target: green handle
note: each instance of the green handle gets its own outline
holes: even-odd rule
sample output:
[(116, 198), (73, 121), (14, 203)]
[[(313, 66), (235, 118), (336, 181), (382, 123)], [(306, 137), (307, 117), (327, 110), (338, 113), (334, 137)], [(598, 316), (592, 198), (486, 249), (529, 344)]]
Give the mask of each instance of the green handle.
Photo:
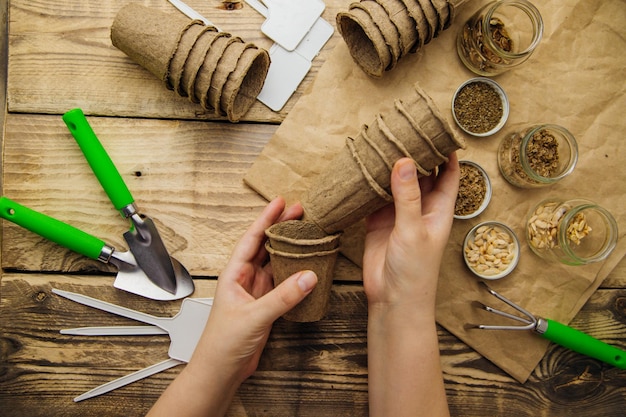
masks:
[(86, 158), (94, 173), (116, 209), (121, 210), (135, 201), (117, 169), (106, 151), (98, 139), (81, 109), (77, 108), (69, 111), (63, 115), (63, 119), (67, 126)]
[(626, 351), (617, 348), (594, 338), (587, 334), (555, 321), (549, 319), (545, 319), (547, 326), (544, 333), (540, 333), (543, 337), (562, 346), (582, 354), (599, 360), (621, 369), (626, 369)]
[(65, 247), (71, 250), (93, 259), (98, 259), (102, 250), (105, 245), (105, 242), (61, 221), (55, 219), (46, 215), (23, 206), (4, 196), (0, 198), (0, 217), (27, 229), (47, 239)]

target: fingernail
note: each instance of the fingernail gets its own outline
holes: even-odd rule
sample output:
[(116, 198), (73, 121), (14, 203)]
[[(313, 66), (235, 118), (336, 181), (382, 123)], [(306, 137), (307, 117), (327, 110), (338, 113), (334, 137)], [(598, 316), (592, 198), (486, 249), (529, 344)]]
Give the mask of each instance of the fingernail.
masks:
[(416, 176), (416, 168), (413, 162), (409, 160), (403, 160), (400, 164), (398, 171), (399, 175), (401, 179), (406, 181), (411, 180)]
[(303, 292), (310, 292), (314, 288), (317, 283), (317, 277), (315, 273), (311, 271), (303, 271), (299, 277), (297, 281), (299, 286)]

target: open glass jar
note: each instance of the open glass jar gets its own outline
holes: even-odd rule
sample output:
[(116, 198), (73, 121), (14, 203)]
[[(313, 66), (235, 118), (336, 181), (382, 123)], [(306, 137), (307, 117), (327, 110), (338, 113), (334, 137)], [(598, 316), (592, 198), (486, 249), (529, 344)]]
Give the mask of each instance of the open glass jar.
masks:
[(526, 223), (526, 236), (530, 249), (542, 258), (554, 260), (570, 265), (583, 265), (603, 260), (610, 255), (617, 243), (618, 229), (615, 219), (607, 210), (590, 201), (583, 199), (566, 200), (554, 198), (541, 201), (529, 214)]
[(550, 185), (562, 179), (571, 173), (574, 169), (578, 159), (578, 147), (574, 136), (566, 129), (557, 125), (545, 124), (531, 127), (521, 132), (516, 132), (505, 137), (500, 144), (497, 155), (499, 168), (504, 178), (513, 185), (523, 188), (535, 188)]
[(526, 0), (499, 0), (487, 4), (476, 12), (464, 25), (457, 36), (457, 51), (460, 58), (466, 67), (476, 74), (486, 76), (493, 76), (499, 74), (519, 65), (528, 59), (541, 40), (543, 32), (543, 22), (540, 14), (536, 7)]

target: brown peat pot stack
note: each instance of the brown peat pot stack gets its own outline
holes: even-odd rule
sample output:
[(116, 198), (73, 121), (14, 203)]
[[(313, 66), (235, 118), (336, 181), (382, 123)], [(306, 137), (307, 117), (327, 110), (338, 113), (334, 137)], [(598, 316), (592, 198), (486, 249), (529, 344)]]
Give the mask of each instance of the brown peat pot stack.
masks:
[(265, 231), (269, 239), (266, 243), (266, 248), (269, 254), (273, 272), (275, 287), (294, 273), (305, 270), (310, 270), (316, 273), (318, 278), (318, 283), (311, 293), (299, 304), (283, 316), (286, 320), (298, 322), (311, 322), (320, 320), (327, 314), (333, 280), (335, 263), (339, 249), (340, 234), (327, 235), (320, 227), (310, 222), (298, 220), (290, 220), (273, 225)]
[(410, 53), (415, 53), (438, 36), (444, 30), (448, 28), (453, 20), (456, 9), (468, 0), (360, 0), (350, 4), (347, 11), (339, 12), (336, 17), (337, 27), (348, 47), (353, 60), (370, 76), (381, 77), (385, 72), (393, 69), (401, 58)]
[(225, 116), (232, 122), (238, 122), (252, 105), (262, 88), (269, 69), (270, 59), (267, 51), (230, 34), (218, 31), (215, 27), (206, 25), (198, 20), (191, 20), (180, 14), (171, 14), (132, 3), (119, 10), (111, 27), (111, 36), (112, 44), (154, 75), (169, 89), (210, 111), (214, 112), (216, 116)]
[(441, 114), (431, 99), (419, 86), (415, 85), (407, 97), (395, 100), (393, 109), (383, 114), (378, 114), (370, 124), (362, 127), (355, 139), (347, 138), (345, 145), (330, 163), (327, 168), (315, 178), (303, 198), (304, 219), (315, 223), (328, 234), (339, 232), (358, 222), (371, 213), (393, 201), (390, 188), (390, 177), (393, 166), (398, 159), (405, 157), (413, 159), (419, 176), (427, 176), (438, 166), (448, 160), (447, 155), (466, 146), (464, 141)]

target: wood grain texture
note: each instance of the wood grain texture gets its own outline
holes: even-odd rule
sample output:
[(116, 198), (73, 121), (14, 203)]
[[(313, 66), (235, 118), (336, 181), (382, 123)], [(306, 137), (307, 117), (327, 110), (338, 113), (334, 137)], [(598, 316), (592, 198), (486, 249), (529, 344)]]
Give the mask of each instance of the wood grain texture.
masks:
[[(154, 219), (168, 249), (195, 275), (216, 275), (223, 267), (235, 243), (266, 204), (265, 200), (243, 184), (242, 177), (275, 128), (270, 125), (226, 125), (218, 123), (166, 121), (142, 119), (104, 118), (90, 118), (89, 122), (120, 172), (141, 211)], [(110, 202), (71, 135), (59, 116), (45, 116), (8, 114), (4, 152), (4, 195), (22, 204), (78, 227), (119, 248), (127, 248), (122, 235), (129, 227)], [(15, 225), (4, 221), (3, 268), (37, 271), (83, 271), (103, 268), (79, 255), (70, 253)]]
[[(58, 329), (83, 326), (137, 324), (133, 321), (85, 307), (51, 294), (52, 287), (78, 292), (155, 315), (170, 316), (177, 312), (181, 302), (157, 303), (112, 289), (109, 278), (85, 276), (4, 274), (0, 285), (0, 410), (8, 410), (10, 416), (78, 416), (91, 415), (128, 416), (143, 415), (173, 378), (180, 372), (180, 366), (102, 396), (76, 404), (72, 403), (73, 397), (98, 385), (167, 358), (168, 340), (166, 336), (102, 337), (84, 337), (60, 335)], [(240, 388), (228, 414), (233, 417), (268, 415), (275, 416), (367, 416), (367, 360), (366, 337), (367, 309), (365, 296), (359, 284), (334, 286), (329, 315), (320, 322), (305, 324), (292, 323), (280, 319), (276, 322), (256, 373)], [(571, 416), (574, 408), (577, 416), (619, 416), (626, 406), (626, 371), (610, 367), (553, 345), (525, 385), (518, 383), (440, 327), (439, 334), (446, 385), (452, 416), (551, 416)], [(626, 325), (626, 290), (599, 290), (573, 322), (573, 326), (618, 346), (626, 347), (623, 330)], [(215, 280), (196, 280), (199, 298), (213, 296)]]
[[(68, 106), (82, 107), (87, 114), (182, 119), (217, 119), (212, 113), (165, 88), (159, 80), (112, 45), (110, 39), (110, 27), (117, 12), (128, 0), (67, 2), (62, 0), (48, 0), (35, 2), (18, 0), (10, 2), (9, 65), (8, 106), (10, 112), (39, 113), (64, 113)], [(265, 19), (248, 5), (236, 10), (224, 10), (220, 1), (187, 0), (188, 4), (224, 31), (268, 49), (272, 44), (262, 33), (260, 27)], [(314, 60), (310, 72), (296, 92), (280, 112), (274, 112), (257, 101), (242, 120), (280, 123), (305, 89), (310, 85), (323, 61), (340, 35), (335, 31), (334, 37)], [(327, 1), (323, 17), (334, 25), (334, 15), (350, 2), (346, 0)], [(150, 0), (141, 3), (170, 13), (180, 13), (166, 1)]]
[[(314, 62), (311, 72), (282, 111), (275, 113), (256, 102), (241, 124), (224, 123), (166, 89), (154, 77), (111, 45), (108, 31), (116, 12), (127, 0), (105, 2), (53, 0), (0, 2), (2, 22), (9, 16), (9, 38), (2, 37), (0, 51), (8, 44), (8, 115), (3, 112), (2, 151), (3, 194), (77, 226), (121, 248), (127, 248), (121, 234), (129, 226), (114, 210), (59, 116), (73, 107), (82, 107), (131, 190), (141, 210), (154, 218), (169, 250), (197, 276), (195, 297), (213, 296), (217, 277), (227, 260), (233, 246), (266, 202), (242, 183), (243, 176), (303, 92), (312, 86), (314, 77), (339, 37), (338, 32)], [(0, 297), (0, 416), (142, 416), (183, 367), (174, 368), (100, 397), (76, 404), (71, 399), (91, 388), (167, 358), (169, 342), (166, 336), (120, 337), (81, 337), (60, 335), (57, 330), (68, 327), (131, 324), (135, 322), (82, 306), (51, 294), (53, 287), (79, 292), (156, 315), (175, 315), (181, 302), (156, 302), (113, 289), (111, 271), (107, 266), (72, 253), (6, 222), (2, 222)], [(338, 264), (328, 318), (315, 324), (296, 324), (277, 320), (257, 372), (240, 388), (227, 416), (367, 416), (366, 300), (361, 283), (361, 271), (343, 257)], [(626, 373), (553, 345), (525, 384), (520, 384), (440, 326), (439, 335), (447, 394), (452, 416), (570, 417), (622, 417), (626, 408)], [(626, 259), (622, 259), (570, 325), (626, 349)], [(231, 11), (220, 9), (220, 0), (189, 0), (185, 1), (224, 29), (262, 46), (270, 46), (259, 30), (263, 18), (249, 7)], [(326, 0), (325, 18), (334, 25), (334, 16), (353, 0)], [(141, 3), (177, 14), (167, 1), (147, 0)]]
[[(217, 276), (225, 265), (235, 244), (265, 206), (266, 201), (243, 183), (243, 176), (277, 127), (266, 124), (237, 124), (99, 117), (88, 117), (89, 122), (113, 161), (133, 195), (140, 211), (153, 218), (168, 250), (195, 276)], [(3, 161), (4, 195), (26, 206), (73, 225), (122, 250), (128, 248), (121, 234), (129, 227), (112, 205), (60, 116), (17, 114), (9, 113), (7, 117)], [(110, 267), (67, 250), (9, 222), (3, 221), (2, 267), (9, 270), (79, 272), (114, 271)], [(337, 273), (351, 279), (355, 274), (342, 274), (342, 270), (355, 268), (348, 260), (342, 260)]]

